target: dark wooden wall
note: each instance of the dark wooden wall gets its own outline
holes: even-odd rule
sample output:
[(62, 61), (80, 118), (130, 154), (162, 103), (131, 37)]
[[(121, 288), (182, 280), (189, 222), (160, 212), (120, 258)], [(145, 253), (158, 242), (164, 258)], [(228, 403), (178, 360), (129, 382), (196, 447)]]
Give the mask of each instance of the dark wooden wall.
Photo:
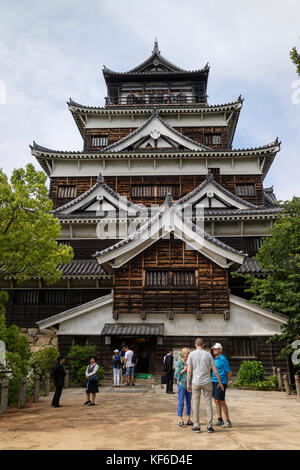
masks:
[[(228, 127), (174, 127), (177, 131), (190, 138), (198, 142), (217, 150), (220, 149), (228, 149)], [(93, 136), (108, 136), (108, 146), (120, 140), (136, 130), (136, 127), (128, 127), (126, 128), (117, 128), (85, 129), (84, 146), (84, 151), (88, 152), (93, 151), (102, 150), (104, 147), (91, 146)], [(221, 136), (221, 143), (216, 145), (214, 144), (209, 145), (206, 143), (205, 136), (209, 134)]]
[[(110, 293), (111, 289), (90, 289), (87, 288), (83, 289), (66, 289), (65, 304), (58, 304), (60, 303), (45, 304), (40, 302), (36, 304), (18, 304), (14, 299), (14, 290), (9, 290), (9, 300), (5, 307), (6, 309), (5, 315), (6, 317), (7, 326), (14, 324), (21, 328), (28, 328), (37, 327), (36, 322), (42, 320), (66, 310)], [(16, 291), (20, 291), (20, 289), (16, 289)]]
[[(131, 197), (131, 185), (148, 185), (155, 184), (170, 185), (174, 184), (179, 185), (179, 193), (181, 198), (190, 192), (206, 179), (205, 175), (164, 176), (152, 175), (150, 176), (112, 176), (104, 178), (105, 183), (121, 195), (137, 204), (143, 204), (147, 206), (154, 204), (160, 204), (164, 201), (165, 197)], [(256, 196), (241, 196), (241, 198), (257, 205), (261, 205), (264, 203), (262, 175), (220, 175), (216, 174), (215, 179), (226, 189), (235, 194), (236, 190), (236, 184), (243, 183), (254, 183), (256, 188)], [(76, 195), (78, 196), (82, 194), (95, 184), (97, 179), (96, 177), (52, 177), (50, 181), (50, 196), (53, 201), (54, 209), (61, 206), (73, 199), (61, 199), (57, 197), (57, 189), (59, 185), (75, 185), (77, 189)]]
[[(281, 344), (266, 344), (268, 337), (252, 337), (254, 351), (254, 355), (253, 359), (262, 361), (266, 376), (272, 375), (272, 367), (280, 367), (283, 372), (289, 372), (289, 367), (287, 359), (278, 358), (283, 345)], [(187, 347), (193, 350), (196, 336), (165, 336), (163, 345), (156, 345), (156, 338), (154, 338), (152, 356), (153, 354), (153, 375), (158, 376), (163, 375), (163, 358), (170, 348), (180, 349), (184, 347)], [(205, 342), (205, 346), (209, 348), (216, 342), (220, 342), (223, 347), (223, 353), (228, 359), (234, 376), (236, 376), (240, 366), (243, 360), (250, 360), (250, 358), (234, 358), (232, 355), (232, 341), (240, 338), (234, 337), (220, 337), (215, 336), (207, 337), (202, 336)], [(88, 344), (95, 344), (97, 357), (99, 364), (103, 366), (107, 377), (112, 373), (112, 364), (111, 360), (114, 348), (113, 344), (108, 346), (104, 344), (104, 337), (100, 336), (88, 336)], [(67, 355), (71, 347), (75, 341), (75, 337), (59, 335), (59, 346), (60, 352)]]
[[(195, 250), (186, 250), (184, 242), (172, 238), (168, 240), (159, 240), (124, 266), (116, 271), (114, 275), (114, 308), (117, 313), (132, 313), (168, 311), (186, 312), (195, 313), (199, 311), (203, 313), (222, 313), (229, 308), (228, 291), (228, 277), (227, 270), (220, 268)], [(144, 286), (144, 270), (152, 269), (177, 270), (184, 269), (196, 270), (196, 287), (173, 287), (157, 288)]]
[(93, 255), (98, 251), (100, 251), (118, 242), (118, 239), (83, 239), (70, 239), (66, 240), (60, 240), (61, 243), (66, 243), (73, 248), (74, 254), (74, 260), (93, 259)]

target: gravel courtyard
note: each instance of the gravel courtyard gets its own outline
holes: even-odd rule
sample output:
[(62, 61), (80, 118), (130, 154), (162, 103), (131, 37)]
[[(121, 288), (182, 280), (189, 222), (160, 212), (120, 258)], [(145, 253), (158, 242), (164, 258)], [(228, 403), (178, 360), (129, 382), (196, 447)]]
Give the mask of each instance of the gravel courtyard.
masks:
[(111, 388), (103, 387), (98, 395), (97, 407), (83, 407), (85, 396), (83, 389), (71, 388), (64, 390), (61, 402), (62, 408), (54, 409), (50, 407), (52, 395), (46, 398), (42, 397), (38, 404), (28, 403), (25, 409), (10, 408), (6, 415), (0, 416), (0, 449), (14, 450), (19, 449), (101, 449), (105, 450), (116, 449), (153, 449), (157, 450), (220, 449), (254, 449), (263, 450), (300, 449), (300, 403), (295, 396), (286, 397), (283, 392), (261, 392), (230, 389), (227, 395), (233, 428), (228, 430), (217, 427), (214, 434), (206, 434), (206, 420), (205, 405), (202, 400), (201, 422), (203, 433), (194, 435), (189, 428), (179, 428), (176, 414), (177, 395), (168, 395), (158, 387), (143, 394), (143, 389), (138, 386), (133, 390), (123, 389), (113, 392)]

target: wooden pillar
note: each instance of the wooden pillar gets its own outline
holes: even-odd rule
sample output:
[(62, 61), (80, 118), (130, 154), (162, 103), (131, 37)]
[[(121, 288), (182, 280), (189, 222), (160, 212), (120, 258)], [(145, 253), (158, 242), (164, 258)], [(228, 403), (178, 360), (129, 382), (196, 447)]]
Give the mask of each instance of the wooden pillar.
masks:
[(296, 391), (298, 400), (300, 400), (300, 379), (299, 375), (295, 375), (295, 379)]
[(38, 403), (39, 401), (40, 383), (40, 379), (39, 375), (35, 375), (34, 378), (34, 394), (33, 401), (34, 403)]
[(26, 400), (26, 393), (27, 377), (26, 379), (25, 377), (21, 379), (19, 395), (18, 407), (20, 408), (24, 408)]
[(46, 373), (45, 376), (45, 396), (49, 396), (50, 392), (50, 373)]
[(285, 374), (284, 376), (283, 374), (283, 379), (285, 390), (287, 396), (291, 394), (290, 388), (288, 380), (288, 376)]
[(1, 402), (0, 413), (2, 414), (6, 413), (8, 405), (8, 388), (9, 382), (6, 380), (2, 382), (1, 387)]
[(282, 377), (281, 370), (282, 369), (278, 368), (277, 369), (278, 385), (280, 390), (284, 389), (283, 388), (283, 382)]
[(70, 377), (70, 373), (69, 368), (65, 368), (66, 376), (65, 374), (64, 383), (64, 388), (68, 388), (69, 386)]

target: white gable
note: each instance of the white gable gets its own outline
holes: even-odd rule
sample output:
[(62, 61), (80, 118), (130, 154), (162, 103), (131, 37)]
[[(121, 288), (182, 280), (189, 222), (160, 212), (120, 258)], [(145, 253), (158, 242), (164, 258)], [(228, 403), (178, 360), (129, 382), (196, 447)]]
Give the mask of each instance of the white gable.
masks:
[(175, 146), (180, 146), (189, 150), (198, 151), (211, 150), (199, 143), (187, 138), (174, 129), (157, 115), (154, 115), (145, 122), (146, 123), (128, 136), (122, 139), (118, 142), (108, 147), (104, 150), (109, 151), (118, 152), (124, 150), (129, 147), (134, 147), (141, 142), (144, 138), (150, 145), (154, 144), (156, 148), (169, 146), (172, 147), (170, 143), (168, 145), (168, 140), (174, 142)]

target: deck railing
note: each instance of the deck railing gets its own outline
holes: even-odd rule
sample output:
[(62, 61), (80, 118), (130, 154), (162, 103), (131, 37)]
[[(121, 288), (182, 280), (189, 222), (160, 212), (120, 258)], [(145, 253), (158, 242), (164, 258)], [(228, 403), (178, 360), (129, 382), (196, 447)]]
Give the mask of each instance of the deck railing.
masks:
[(176, 105), (199, 104), (206, 105), (206, 97), (200, 97), (181, 94), (170, 93), (158, 94), (160, 93), (146, 94), (133, 94), (133, 93), (126, 96), (116, 97), (105, 97), (106, 106), (124, 105), (128, 106), (145, 105)]

